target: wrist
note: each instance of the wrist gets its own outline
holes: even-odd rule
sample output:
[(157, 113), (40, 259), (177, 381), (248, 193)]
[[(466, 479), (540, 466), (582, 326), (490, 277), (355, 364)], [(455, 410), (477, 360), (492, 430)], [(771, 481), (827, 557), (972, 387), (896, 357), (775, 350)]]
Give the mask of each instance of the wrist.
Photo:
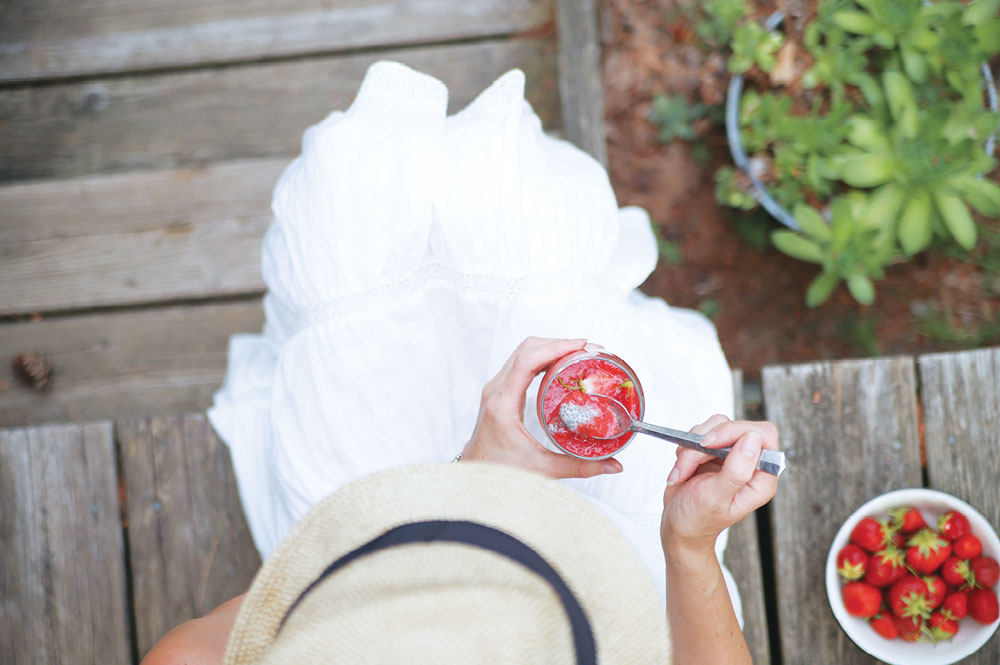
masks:
[(667, 536), (660, 539), (666, 563), (686, 569), (703, 567), (708, 560), (716, 561), (714, 540), (689, 540)]

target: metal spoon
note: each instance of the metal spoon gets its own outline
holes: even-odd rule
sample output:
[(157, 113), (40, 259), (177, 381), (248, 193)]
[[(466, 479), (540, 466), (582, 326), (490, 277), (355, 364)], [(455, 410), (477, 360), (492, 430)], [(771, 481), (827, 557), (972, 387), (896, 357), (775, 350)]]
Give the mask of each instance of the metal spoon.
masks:
[[(581, 409), (579, 405), (564, 401), (559, 408), (560, 417), (565, 425), (573, 432), (595, 439), (615, 439), (630, 431), (641, 433), (674, 442), (684, 447), (708, 454), (724, 460), (732, 448), (707, 448), (701, 445), (702, 435), (695, 434), (642, 422), (633, 418), (621, 403), (610, 397), (591, 393), (587, 398), (596, 403), (590, 408)], [(784, 452), (764, 449), (758, 461), (757, 468), (776, 477), (781, 475), (786, 467)], [(606, 432), (601, 432), (597, 435), (585, 426), (603, 410), (607, 413), (612, 413), (617, 420), (617, 425)], [(577, 431), (582, 427), (584, 432)]]

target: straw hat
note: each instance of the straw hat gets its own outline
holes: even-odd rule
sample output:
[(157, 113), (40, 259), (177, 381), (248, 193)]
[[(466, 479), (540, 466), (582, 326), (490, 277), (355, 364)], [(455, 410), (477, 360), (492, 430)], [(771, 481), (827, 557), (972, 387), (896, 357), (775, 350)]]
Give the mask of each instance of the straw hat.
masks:
[(260, 570), (240, 610), (227, 647), (225, 663), (408, 663), (619, 663), (633, 665), (670, 663), (669, 633), (664, 609), (647, 571), (623, 535), (590, 501), (556, 482), (522, 470), (478, 462), (396, 468), (359, 479), (336, 491), (310, 511), (293, 529)]

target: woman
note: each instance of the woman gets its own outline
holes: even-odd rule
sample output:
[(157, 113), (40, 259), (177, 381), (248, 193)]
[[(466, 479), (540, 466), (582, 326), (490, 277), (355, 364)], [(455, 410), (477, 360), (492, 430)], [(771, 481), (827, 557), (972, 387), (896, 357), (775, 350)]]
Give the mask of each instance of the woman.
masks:
[[(773, 498), (778, 479), (755, 468), (762, 449), (778, 449), (777, 430), (768, 422), (734, 421), (718, 414), (692, 430), (703, 434), (706, 447), (734, 447), (723, 463), (711, 456), (686, 449), (679, 451), (663, 497), (660, 543), (669, 586), (666, 596), (674, 663), (750, 663), (750, 656), (738, 624), (715, 551), (715, 542), (721, 532)], [(500, 371), (483, 389), (478, 421), (459, 463), (485, 462), (518, 467), (553, 477), (585, 477), (606, 472), (602, 462), (579, 460), (545, 450), (523, 427), (524, 396), (533, 378), (561, 356), (584, 347), (585, 341), (528, 338), (517, 348)], [(168, 633), (145, 658), (144, 665), (205, 665), (222, 663), (229, 635), (245, 597), (240, 595), (202, 618), (190, 621)], [(580, 543), (583, 552), (599, 543)]]
[[(714, 433), (720, 446), (742, 441), (750, 452), (777, 444), (770, 426), (725, 423), (733, 408), (731, 374), (710, 321), (697, 312), (674, 308), (637, 290), (656, 265), (657, 247), (647, 215), (637, 208), (618, 208), (604, 168), (574, 146), (546, 135), (524, 96), (524, 74), (509, 71), (459, 113), (447, 116), (447, 90), (441, 82), (394, 62), (372, 65), (351, 108), (334, 113), (304, 133), (302, 153), (276, 183), (272, 205), (275, 217), (262, 246), (267, 322), (261, 335), (237, 335), (231, 341), (227, 376), (208, 417), (230, 449), (250, 530), (265, 562), (294, 526), (328, 495), (356, 480), (387, 469), (453, 460), (498, 462), (556, 477), (599, 509), (626, 536), (646, 567), (663, 604), (694, 616), (728, 595), (739, 632), (739, 593), (719, 563), (728, 525), (770, 497), (771, 479), (734, 479), (741, 457), (731, 455), (728, 471), (663, 442), (638, 441), (604, 462), (570, 460), (539, 445), (544, 435), (533, 413), (532, 376), (559, 356), (586, 345), (577, 336), (597, 340), (628, 361), (643, 383), (647, 420)], [(236, 600), (181, 632), (223, 641), (240, 601)], [(730, 484), (729, 504), (718, 506), (716, 483)], [(711, 598), (678, 589), (699, 580)], [(672, 554), (664, 567), (664, 533)], [(715, 563), (705, 562), (706, 548), (714, 551)]]

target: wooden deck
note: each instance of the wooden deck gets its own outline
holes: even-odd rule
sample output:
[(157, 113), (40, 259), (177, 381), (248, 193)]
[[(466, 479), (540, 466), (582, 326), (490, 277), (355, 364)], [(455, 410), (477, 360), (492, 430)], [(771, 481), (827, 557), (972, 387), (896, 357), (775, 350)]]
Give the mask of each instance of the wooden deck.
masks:
[[(0, 663), (134, 663), (170, 628), (245, 590), (259, 564), (240, 506), (227, 451), (200, 413), (88, 423), (0, 429), (0, 505), (15, 507), (1, 512), (0, 625), (5, 626)], [(822, 570), (829, 545), (842, 520), (861, 503), (891, 489), (925, 486), (951, 493), (978, 508), (994, 526), (1000, 523), (1000, 463), (995, 453), (1000, 447), (1000, 347), (969, 352), (766, 367), (763, 377), (765, 415), (779, 425), (790, 464), (772, 504), (733, 528), (725, 559), (742, 591), (747, 638), (756, 663), (853, 665), (877, 662), (854, 645), (839, 628), (827, 603)], [(963, 664), (992, 665), (1000, 661), (1000, 633)]]
[[(349, 104), (369, 63), (394, 58), (440, 77), (450, 88), (452, 109), (462, 106), (497, 76), (513, 66), (526, 70), (530, 100), (548, 131), (562, 134), (603, 161), (605, 145), (593, 0), (464, 0), (459, 6), (432, 0), (313, 0), (192, 3), (181, 0), (15, 0), (4, 6), (0, 37), (0, 368), (0, 663), (136, 663), (165, 631), (245, 589), (259, 565), (239, 503), (227, 451), (202, 414), (224, 373), (227, 339), (262, 327), (260, 243), (270, 218), (269, 197), (278, 174), (297, 153), (302, 129)], [(958, 495), (999, 525), (1000, 348), (972, 352), (766, 368), (763, 374), (764, 415), (780, 425), (791, 462), (774, 503), (733, 529), (726, 557), (743, 593), (746, 633), (756, 663), (873, 663), (839, 631), (826, 602), (819, 569), (837, 525), (857, 504), (892, 488), (926, 485)], [(41, 351), (54, 365), (49, 388), (40, 393), (22, 385), (11, 368), (13, 355)], [(998, 637), (965, 663), (1000, 663)]]
[[(522, 68), (528, 81), (526, 95), (548, 131), (560, 134), (604, 160), (603, 109), (593, 0), (465, 0), (456, 4), (430, 0), (277, 1), (99, 0), (16, 0), (4, 6), (0, 27), (0, 297), (0, 425), (112, 419), (203, 409), (223, 377), (226, 341), (234, 332), (259, 331), (262, 324), (260, 259), (261, 239), (271, 218), (270, 195), (279, 172), (297, 155), (303, 130), (350, 103), (369, 64), (393, 58), (438, 77), (448, 85), (450, 110), (461, 108), (507, 69)], [(47, 354), (55, 368), (51, 390), (41, 394), (22, 387), (11, 372), (9, 358), (32, 349)]]

